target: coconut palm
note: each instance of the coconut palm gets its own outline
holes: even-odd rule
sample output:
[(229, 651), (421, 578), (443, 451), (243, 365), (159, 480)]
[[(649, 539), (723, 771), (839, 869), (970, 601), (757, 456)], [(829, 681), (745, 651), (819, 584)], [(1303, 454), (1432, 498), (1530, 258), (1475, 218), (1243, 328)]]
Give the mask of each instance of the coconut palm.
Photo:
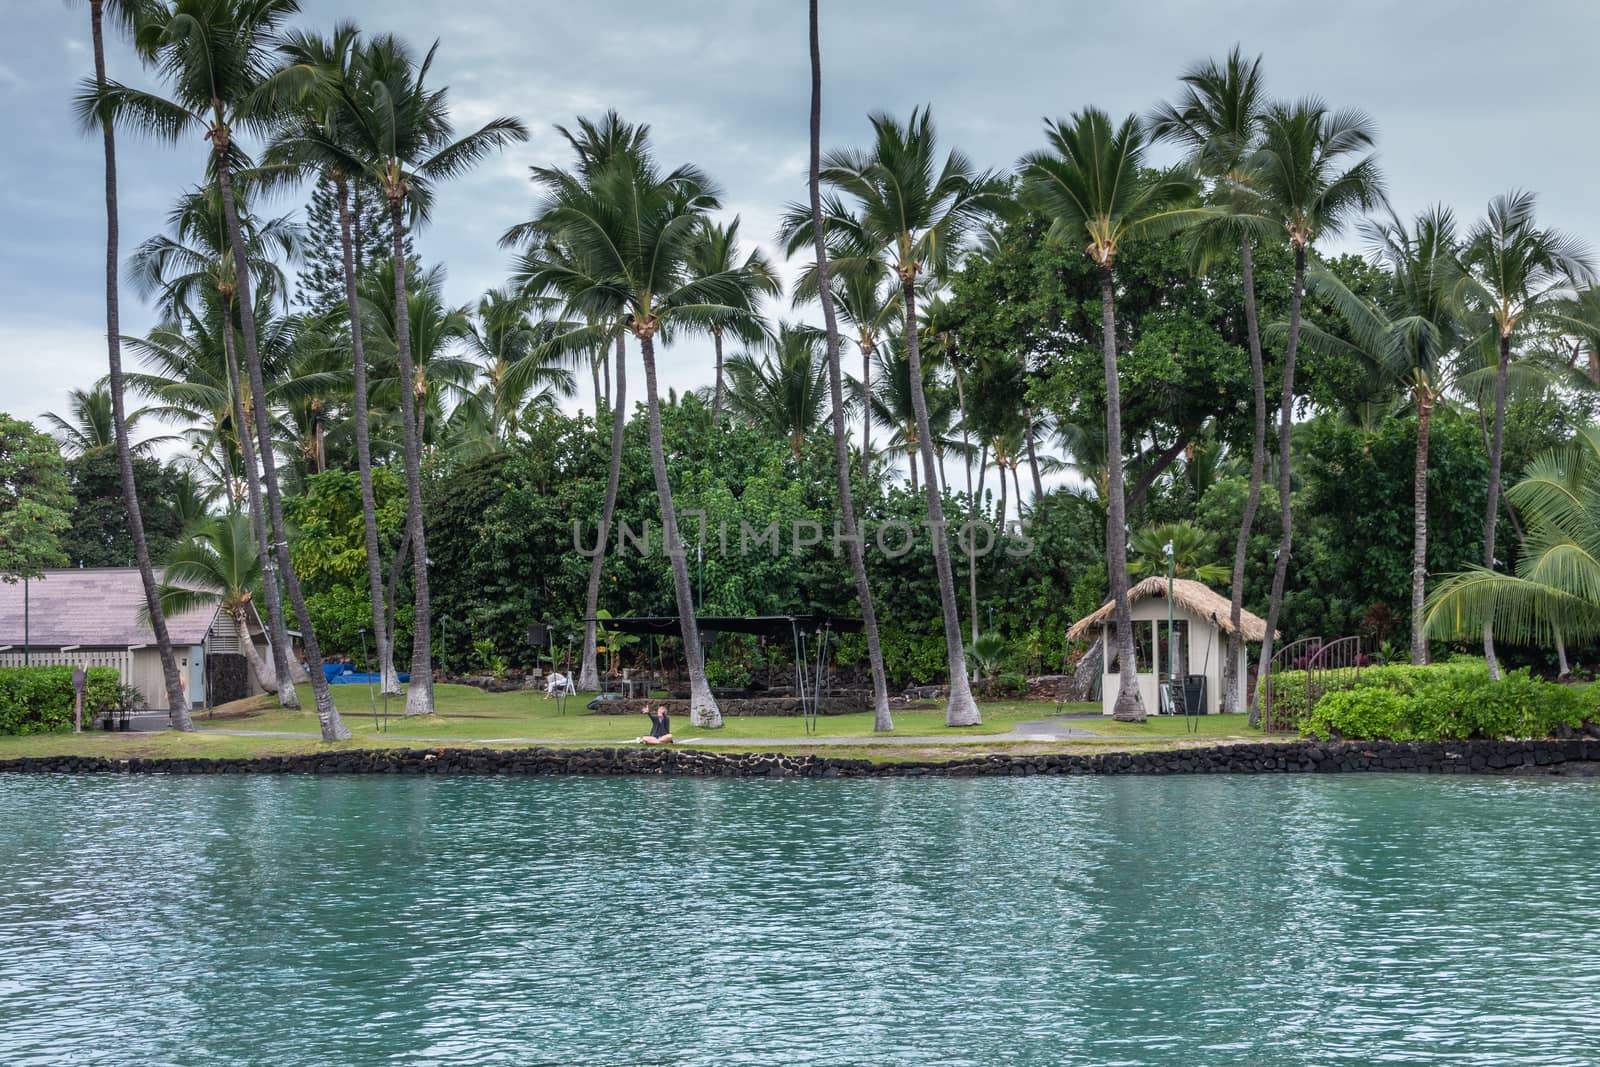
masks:
[[(436, 189), (508, 143), (527, 139), (526, 128), (514, 118), (498, 117), (458, 139), (449, 118), (447, 90), (428, 88), (427, 77), (438, 46), (436, 42), (419, 65), (409, 48), (392, 35), (382, 35), (353, 51), (348, 74), (329, 83), (330, 106), (340, 117), (335, 122), (343, 159), (381, 189), (388, 203), (394, 247), (389, 266), (393, 275), (394, 341), (400, 382), (415, 382), (408, 300), (407, 222), (422, 223), (429, 218)], [(414, 641), (406, 715), (429, 714), (434, 710), (426, 539), (421, 496), (421, 417), (413, 390), (404, 387), (400, 391), (403, 451), (408, 496), (407, 535), (413, 562)]]
[(1460, 269), (1454, 214), (1438, 205), (1420, 214), (1410, 227), (1397, 218), (1363, 224), (1362, 230), (1370, 242), (1372, 259), (1386, 271), (1388, 283), (1381, 299), (1369, 301), (1356, 295), (1330, 269), (1314, 266), (1309, 273), (1309, 285), (1337, 309), (1349, 328), (1349, 342), (1306, 323), (1301, 336), (1309, 352), (1350, 355), (1376, 369), (1384, 381), (1401, 387), (1417, 418), (1413, 492), (1414, 508), (1411, 663), (1427, 663), (1428, 649), (1424, 626), (1428, 520), (1427, 501), (1428, 461), (1432, 416), (1453, 380), (1464, 327), (1453, 295)]
[(1354, 217), (1380, 203), (1383, 197), (1381, 178), (1372, 150), (1374, 135), (1370, 121), (1363, 113), (1351, 110), (1335, 112), (1316, 99), (1271, 106), (1262, 120), (1262, 142), (1248, 161), (1249, 187), (1260, 200), (1260, 213), (1279, 222), (1291, 245), (1294, 265), (1279, 411), (1278, 474), (1280, 533), (1265, 636), (1260, 649), (1260, 671), (1265, 672), (1270, 664), (1292, 545), (1290, 482), (1295, 370), (1301, 327), (1301, 309), (1310, 254), (1316, 240), (1336, 234)]
[(217, 604), (235, 624), (242, 651), (259, 685), (271, 693), (279, 687), (278, 675), (259, 657), (248, 628), (249, 610), (256, 591), (262, 587), (261, 559), (247, 516), (238, 512), (204, 522), (186, 539), (174, 547), (166, 563), (159, 591), (162, 610), (173, 615)]
[[(808, 28), (811, 82), (809, 125), (808, 195), (814, 258), (814, 273), (825, 324), (824, 332), (831, 407), (836, 482), (840, 500), (841, 520), (862, 617), (873, 689), (874, 731), (886, 732), (894, 729), (887, 698), (886, 678), (877, 623), (855, 511), (850, 477), (838, 324), (821, 202), (820, 167), (821, 90), (822, 86), (817, 0), (809, 0)], [(863, 470), (866, 475), (869, 455), (865, 435), (863, 439)], [(862, 387), (864, 397), (870, 397), (870, 379), (864, 375)], [(864, 414), (864, 427), (871, 417)]]
[(1248, 546), (1263, 486), (1267, 413), (1263, 358), (1253, 272), (1254, 243), (1266, 228), (1253, 192), (1249, 162), (1259, 145), (1267, 105), (1260, 57), (1246, 59), (1237, 45), (1220, 64), (1210, 59), (1182, 74), (1183, 88), (1176, 102), (1160, 105), (1148, 119), (1153, 137), (1176, 142), (1188, 152), (1191, 164), (1208, 183), (1214, 216), (1194, 226), (1197, 266), (1202, 266), (1236, 245), (1240, 259), (1245, 322), (1252, 374), (1254, 418), (1249, 486), (1236, 540), (1231, 579), (1229, 648), (1224, 662), (1221, 707), (1238, 710), (1243, 704), (1237, 667), (1242, 660), (1242, 610)]
[[(448, 305), (444, 296), (445, 273), (441, 264), (425, 269), (415, 265), (405, 272), (408, 278), (404, 322), (396, 317), (395, 273), (386, 259), (375, 264), (358, 279), (358, 295), (367, 334), (372, 366), (369, 384), (372, 400), (380, 411), (405, 413), (409, 396), (412, 435), (424, 452), (437, 444), (454, 407), (472, 398), (481, 367), (467, 350), (473, 331), (469, 307)], [(402, 335), (409, 346), (403, 360), (396, 357)], [(404, 425), (396, 427), (395, 440), (403, 437)]]
[(782, 323), (774, 340), (756, 350), (736, 353), (729, 359), (727, 370), (732, 386), (728, 397), (731, 415), (786, 440), (795, 459), (800, 458), (806, 440), (832, 415), (828, 402), (828, 367), (825, 354), (826, 334), (805, 325)]
[[(140, 26), (136, 42), (171, 90), (167, 98), (112, 82), (84, 101), (84, 112), (121, 121), (161, 139), (174, 142), (190, 131), (200, 131), (210, 146), (212, 167), (220, 192), (229, 245), (236, 265), (236, 297), (247, 372), (252, 392), (257, 398), (266, 396), (257, 346), (253, 289), (248, 253), (234, 187), (234, 170), (249, 162), (233, 138), (236, 130), (267, 129), (281, 111), (281, 94), (273, 89), (274, 49), (282, 23), (299, 10), (297, 0), (175, 0), (159, 6)], [(276, 565), (299, 624), (324, 740), (341, 740), (348, 737), (321, 669), (320, 647), (289, 552), (272, 441), (271, 418), (265, 405), (257, 402), (254, 413), (271, 539), (276, 549)]]
[(743, 279), (747, 289), (748, 313), (728, 322), (714, 322), (707, 327), (713, 339), (715, 358), (715, 373), (712, 408), (713, 425), (720, 423), (725, 395), (723, 341), (725, 331), (733, 331), (746, 345), (757, 344), (765, 332), (756, 305), (760, 295), (779, 295), (782, 285), (759, 249), (751, 251), (742, 261), (739, 256), (739, 217), (724, 226), (707, 219), (700, 226), (690, 258), (689, 270), (696, 275)]
[(581, 161), (578, 173), (547, 167), (533, 168), (533, 179), (545, 194), (535, 218), (506, 236), (529, 247), (519, 258), (514, 277), (536, 295), (563, 295), (570, 317), (619, 322), (639, 341), (645, 374), (651, 457), (690, 679), (691, 721), (699, 727), (721, 726), (721, 714), (706, 682), (684, 549), (666, 469), (657, 378), (655, 340), (679, 330), (705, 330), (715, 323), (731, 323), (746, 313), (746, 279), (737, 272), (708, 275), (692, 273), (689, 262), (698, 229), (709, 212), (720, 207), (719, 193), (708, 177), (690, 165), (663, 174), (646, 147), (620, 152), (592, 166)]
[(949, 668), (950, 694), (945, 721), (952, 726), (976, 725), (982, 719), (969, 687), (934, 446), (924, 390), (918, 330), (917, 300), (919, 284), (927, 275), (942, 276), (955, 262), (969, 234), (986, 216), (1004, 205), (1000, 183), (987, 173), (979, 174), (962, 152), (952, 151), (940, 162), (930, 111), (920, 108), (903, 124), (886, 114), (871, 115), (875, 141), (870, 151), (834, 150), (822, 161), (819, 178), (849, 202), (819, 205), (827, 231), (837, 232), (851, 247), (880, 250), (894, 268), (902, 296), (903, 332), (919, 456), (923, 472), (931, 541), (939, 586)]
[[(873, 424), (887, 432), (887, 451), (904, 454), (913, 491), (919, 491), (923, 483), (919, 473), (920, 444), (921, 440), (912, 385), (911, 365), (905, 344), (899, 334), (890, 334), (880, 341), (874, 351), (873, 375), (879, 384), (870, 401), (870, 417)], [(950, 432), (956, 420), (955, 398), (924, 369), (922, 389), (926, 414), (936, 451), (942, 452), (950, 439)], [(859, 398), (860, 389), (858, 385), (854, 390)]]
[(108, 7), (115, 22), (126, 32), (135, 32), (146, 5), (140, 0), (88, 0), (95, 76), (81, 91), (79, 111), (85, 132), (99, 129), (103, 144), (105, 201), (107, 224), (106, 272), (106, 316), (109, 372), (107, 378), (112, 414), (112, 435), (118, 462), (129, 531), (145, 596), (145, 607), (158, 648), (173, 727), (185, 731), (194, 729), (165, 617), (160, 607), (157, 583), (148, 548), (132, 463), (132, 453), (129, 443), (120, 347), (120, 311), (117, 272), (120, 257), (115, 133), (112, 118), (93, 105), (110, 86), (106, 73), (104, 42), (104, 19)]
[(577, 385), (569, 364), (583, 353), (577, 344), (563, 345), (563, 340), (578, 330), (567, 324), (533, 318), (540, 303), (521, 290), (491, 290), (481, 299), (465, 340), (467, 353), (482, 365), (484, 383), (466, 404), (482, 410), (494, 438), (504, 441), (517, 437), (526, 412), (540, 409), (555, 410), (561, 399), (575, 395)]
[[(116, 448), (116, 432), (113, 401), (109, 384), (101, 382), (86, 390), (74, 388), (68, 392), (68, 413), (65, 417), (52, 412), (43, 414), (42, 420), (55, 429), (63, 453), (68, 456), (85, 456)], [(157, 445), (176, 440), (171, 435), (161, 435), (129, 445), (133, 454), (145, 456)], [(145, 409), (128, 412), (123, 424), (130, 438), (139, 422), (149, 413)]]
[[(1489, 448), (1490, 471), (1484, 531), (1484, 568), (1495, 569), (1496, 524), (1498, 518), (1508, 373), (1514, 347), (1532, 326), (1558, 312), (1574, 281), (1588, 278), (1594, 270), (1587, 251), (1577, 240), (1559, 231), (1537, 227), (1534, 194), (1516, 190), (1492, 199), (1485, 218), (1466, 235), (1462, 256), (1466, 269), (1457, 280), (1458, 297), (1485, 323), (1482, 332), (1497, 349), (1493, 420)], [(1491, 677), (1499, 678), (1494, 649), (1492, 617), (1486, 617), (1482, 633), (1485, 655)]]
[[(615, 383), (607, 372), (607, 385), (612, 424), (607, 484), (590, 567), (586, 596), (585, 631), (578, 688), (589, 691), (601, 688), (596, 659), (599, 641), (596, 620), (601, 617), (598, 602), (603, 566), (620, 480), (623, 443), (627, 417), (626, 384), (626, 336), (625, 311), (621, 306), (601, 314), (589, 313), (590, 326), (600, 332), (595, 345), (601, 364), (609, 363), (609, 346), (615, 345)], [(581, 181), (588, 182), (618, 158), (648, 151), (648, 127), (626, 123), (612, 110), (597, 122), (580, 116), (575, 132), (557, 126), (577, 156), (576, 173)], [(582, 246), (569, 248), (557, 238), (524, 233), (519, 226), (506, 235), (504, 243), (515, 244), (531, 238), (536, 247), (528, 255), (545, 263), (542, 273), (550, 293), (569, 306), (582, 302), (592, 276), (600, 272), (586, 266)]]
[[(864, 479), (872, 476), (871, 426), (872, 370), (874, 357), (881, 342), (903, 318), (900, 288), (890, 267), (881, 256), (842, 247), (827, 253), (831, 300), (836, 315), (855, 333), (854, 341), (862, 361), (862, 373), (859, 384), (862, 401), (861, 469)], [(818, 271), (814, 260), (802, 272), (796, 282), (793, 303), (796, 308), (819, 299)], [(802, 227), (794, 231), (790, 245), (810, 236)], [(836, 205), (832, 210), (837, 215), (845, 210)]]
[(1513, 574), (1503, 574), (1489, 567), (1477, 567), (1446, 577), (1428, 598), (1426, 625), (1429, 636), (1446, 640), (1475, 637), (1487, 626), (1501, 639), (1520, 645), (1556, 645), (1563, 674), (1567, 673), (1565, 640), (1591, 642), (1600, 636), (1600, 489), (1600, 430), (1589, 427), (1578, 430), (1570, 446), (1539, 457), (1530, 464), (1523, 480), (1507, 489), (1507, 496), (1525, 517), (1525, 533)]
[(289, 33), (279, 46), (288, 63), (305, 70), (314, 87), (289, 114), (267, 154), (268, 163), (289, 175), (311, 175), (332, 184), (340, 222), (341, 267), (349, 324), (352, 364), (352, 418), (361, 491), (372, 627), (384, 693), (399, 693), (399, 683), (394, 668), (393, 639), (386, 620), (372, 465), (365, 334), (357, 291), (358, 274), (350, 197), (351, 184), (366, 174), (366, 160), (357, 154), (364, 142), (355, 132), (363, 117), (350, 105), (364, 94), (348, 83), (360, 77), (362, 69), (356, 62), (360, 31), (346, 22), (325, 38), (312, 33)]
[[(1103, 344), (1107, 393), (1105, 438), (1107, 453), (1107, 563), (1122, 663), (1135, 661), (1126, 564), (1127, 550), (1115, 301), (1115, 262), (1123, 242), (1142, 233), (1168, 232), (1195, 221), (1199, 210), (1189, 205), (1196, 185), (1185, 173), (1148, 174), (1143, 168), (1147, 139), (1132, 115), (1115, 128), (1106, 112), (1088, 108), (1066, 121), (1045, 124), (1050, 150), (1030, 154), (1021, 160), (1023, 201), (1051, 221), (1051, 237), (1085, 249), (1098, 268), (1101, 286)], [(1121, 672), (1113, 716), (1124, 721), (1143, 721), (1145, 714), (1132, 670)]]

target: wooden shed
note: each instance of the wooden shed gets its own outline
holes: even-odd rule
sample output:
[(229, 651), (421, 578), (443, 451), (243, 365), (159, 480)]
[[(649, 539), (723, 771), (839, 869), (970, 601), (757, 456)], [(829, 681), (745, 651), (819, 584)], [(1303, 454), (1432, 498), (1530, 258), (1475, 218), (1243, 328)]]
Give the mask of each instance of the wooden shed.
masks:
[[(0, 583), (0, 667), (64, 665), (118, 669), (124, 683), (138, 689), (151, 710), (168, 710), (168, 695), (153, 631), (139, 619), (146, 598), (137, 568), (87, 568), (48, 571), (29, 582)], [(240, 643), (244, 638), (252, 641), (270, 663), (269, 644), (259, 619), (251, 608), (247, 621), (248, 635), (240, 635), (232, 619), (216, 605), (168, 617), (168, 627), (183, 683), (192, 707), (205, 707), (262, 691), (246, 665)]]

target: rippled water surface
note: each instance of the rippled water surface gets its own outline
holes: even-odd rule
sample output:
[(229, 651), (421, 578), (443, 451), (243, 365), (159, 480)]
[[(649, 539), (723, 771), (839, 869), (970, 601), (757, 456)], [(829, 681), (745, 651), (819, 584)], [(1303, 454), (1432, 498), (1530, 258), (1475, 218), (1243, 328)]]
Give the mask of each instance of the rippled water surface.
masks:
[(1600, 783), (1418, 777), (1115, 779), (861, 782), (408, 778), (0, 778), (0, 1064), (730, 1063), (1369, 1064), (1592, 1064), (1600, 1062)]

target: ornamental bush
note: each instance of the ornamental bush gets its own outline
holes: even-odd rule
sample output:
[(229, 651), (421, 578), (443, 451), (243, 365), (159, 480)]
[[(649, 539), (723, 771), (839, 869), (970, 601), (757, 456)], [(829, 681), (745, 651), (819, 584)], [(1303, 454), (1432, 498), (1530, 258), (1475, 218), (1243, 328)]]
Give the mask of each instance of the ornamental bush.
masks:
[(1593, 703), (1571, 688), (1532, 677), (1527, 669), (1509, 672), (1500, 681), (1491, 681), (1482, 661), (1462, 660), (1429, 667), (1396, 666), (1364, 671), (1355, 688), (1328, 693), (1320, 699), (1305, 724), (1303, 732), (1318, 738), (1409, 741), (1547, 737), (1577, 729), (1595, 712)]
[[(73, 723), (74, 697), (71, 666), (40, 666), (0, 669), (0, 735), (34, 734), (71, 730)], [(124, 705), (124, 690), (117, 670), (101, 667), (88, 669), (84, 715), (85, 724), (91, 722), (96, 715), (122, 709)]]

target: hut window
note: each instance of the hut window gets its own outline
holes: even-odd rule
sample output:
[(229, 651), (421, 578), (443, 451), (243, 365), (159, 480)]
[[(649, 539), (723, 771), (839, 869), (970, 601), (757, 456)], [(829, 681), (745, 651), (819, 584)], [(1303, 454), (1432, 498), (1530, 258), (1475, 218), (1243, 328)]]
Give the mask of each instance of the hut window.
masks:
[[(1148, 673), (1153, 671), (1154, 637), (1153, 624), (1145, 621), (1134, 621), (1133, 626), (1135, 665), (1135, 673)], [(1120, 647), (1116, 623), (1108, 623), (1106, 631), (1108, 646), (1106, 653), (1106, 674), (1120, 674), (1120, 658), (1116, 653)]]

